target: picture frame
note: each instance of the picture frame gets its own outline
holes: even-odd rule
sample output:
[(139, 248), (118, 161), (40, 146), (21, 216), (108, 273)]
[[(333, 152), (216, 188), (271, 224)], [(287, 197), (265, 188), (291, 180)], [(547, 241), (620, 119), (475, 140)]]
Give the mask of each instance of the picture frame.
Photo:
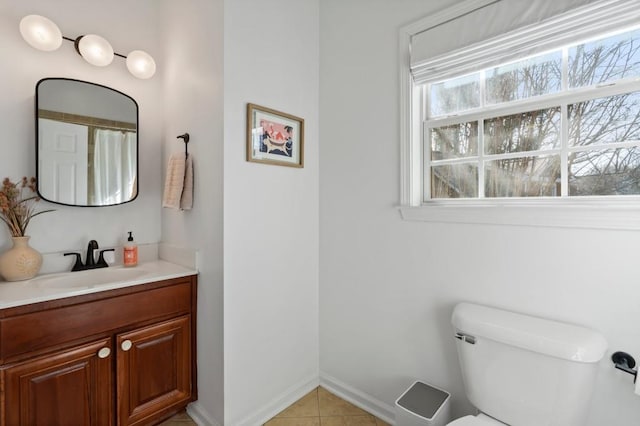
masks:
[(279, 111), (254, 104), (248, 102), (247, 107), (247, 161), (275, 165), (304, 168), (304, 119)]

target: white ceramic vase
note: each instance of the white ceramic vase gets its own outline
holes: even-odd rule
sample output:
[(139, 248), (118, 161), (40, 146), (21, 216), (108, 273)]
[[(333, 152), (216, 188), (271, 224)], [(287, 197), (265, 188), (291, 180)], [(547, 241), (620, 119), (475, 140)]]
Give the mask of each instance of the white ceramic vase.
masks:
[(12, 237), (13, 243), (13, 247), (0, 256), (0, 275), (7, 281), (18, 281), (30, 279), (37, 275), (42, 265), (43, 260), (42, 255), (28, 244), (30, 237), (25, 235), (24, 237)]

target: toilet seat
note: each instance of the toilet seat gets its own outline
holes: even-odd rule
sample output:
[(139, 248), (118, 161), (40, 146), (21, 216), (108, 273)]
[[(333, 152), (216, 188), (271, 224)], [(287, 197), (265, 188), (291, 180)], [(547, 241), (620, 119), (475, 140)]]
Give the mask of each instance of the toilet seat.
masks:
[(474, 416), (470, 415), (457, 419), (449, 423), (445, 426), (506, 426), (505, 424), (483, 414), (479, 414), (478, 416)]

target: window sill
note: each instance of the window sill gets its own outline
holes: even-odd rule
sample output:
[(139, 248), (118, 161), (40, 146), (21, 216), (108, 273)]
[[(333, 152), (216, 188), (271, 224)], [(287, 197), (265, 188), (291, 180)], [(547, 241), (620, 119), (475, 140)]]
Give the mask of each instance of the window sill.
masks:
[(437, 201), (426, 203), (420, 206), (400, 206), (399, 210), (403, 220), (448, 223), (501, 225), (570, 228), (619, 230), (640, 230), (640, 198), (631, 200), (583, 201), (547, 200), (549, 201), (531, 200), (479, 201)]

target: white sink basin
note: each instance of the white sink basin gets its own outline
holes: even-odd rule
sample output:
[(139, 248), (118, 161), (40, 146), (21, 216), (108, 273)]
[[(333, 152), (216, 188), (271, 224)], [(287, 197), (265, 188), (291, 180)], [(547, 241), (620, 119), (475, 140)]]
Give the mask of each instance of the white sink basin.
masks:
[(137, 267), (133, 268), (113, 267), (68, 273), (61, 275), (42, 276), (35, 279), (38, 286), (44, 289), (65, 289), (88, 288), (103, 285), (130, 281), (141, 277), (147, 273), (145, 269)]

